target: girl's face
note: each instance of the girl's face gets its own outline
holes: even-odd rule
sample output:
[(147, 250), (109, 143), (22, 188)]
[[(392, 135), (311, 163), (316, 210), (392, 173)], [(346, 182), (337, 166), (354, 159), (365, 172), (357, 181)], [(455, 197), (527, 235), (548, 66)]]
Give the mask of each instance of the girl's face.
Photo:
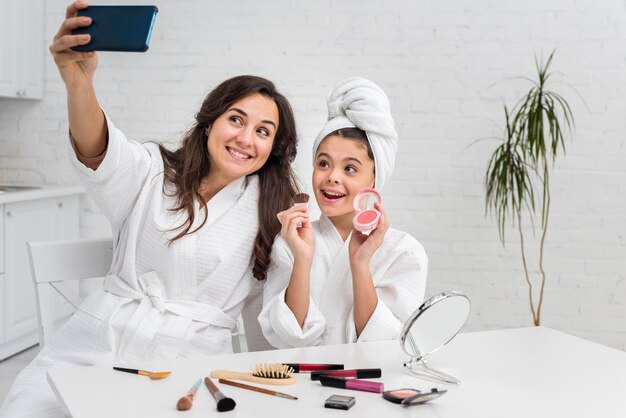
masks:
[(271, 99), (258, 93), (254, 93), (237, 101), (230, 106), (227, 111), (217, 118), (210, 127), (206, 129), (211, 175), (228, 182), (252, 173), (261, 168), (269, 158), (279, 123), (279, 116), (277, 104)]
[(350, 222), (354, 212), (353, 201), (356, 194), (363, 188), (370, 188), (374, 186), (374, 162), (369, 158), (365, 145), (355, 140), (336, 136), (328, 136), (318, 147), (312, 179), (312, 185), (316, 199), (322, 213), (330, 218), (345, 216)]

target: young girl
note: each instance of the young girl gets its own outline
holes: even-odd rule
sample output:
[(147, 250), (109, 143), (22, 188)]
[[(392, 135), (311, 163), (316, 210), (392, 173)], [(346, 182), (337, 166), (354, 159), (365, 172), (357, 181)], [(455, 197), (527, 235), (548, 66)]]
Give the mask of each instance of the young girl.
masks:
[(312, 190), (322, 214), (318, 221), (310, 223), (307, 208), (298, 205), (277, 214), (282, 225), (281, 236), (275, 242), (264, 295), (263, 309), (259, 319), (264, 335), (273, 346), (281, 348), (362, 341), (388, 340), (398, 338), (404, 322), (422, 302), (426, 283), (427, 257), (421, 244), (408, 234), (389, 227), (387, 215), (379, 203), (374, 206), (382, 214), (377, 228), (367, 235), (353, 229), (354, 197), (361, 189), (375, 187), (379, 192), (394, 168), (397, 138), (386, 95), (378, 86), (362, 78), (351, 78), (339, 84), (328, 97), (329, 119), (314, 144), (314, 169), (312, 179)]

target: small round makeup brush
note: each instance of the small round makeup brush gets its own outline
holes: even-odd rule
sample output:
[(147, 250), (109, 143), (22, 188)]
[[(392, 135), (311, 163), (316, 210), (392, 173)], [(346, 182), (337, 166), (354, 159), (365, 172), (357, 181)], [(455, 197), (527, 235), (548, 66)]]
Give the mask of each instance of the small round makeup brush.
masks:
[(306, 193), (297, 193), (294, 197), (294, 206), (308, 203), (309, 199), (309, 195)]
[(202, 381), (201, 377), (189, 391), (186, 395), (180, 398), (177, 403), (176, 406), (178, 410), (183, 411), (191, 409), (193, 403), (193, 399)]
[[(297, 193), (294, 197), (294, 207), (306, 207), (308, 203), (310, 196), (306, 193)], [(300, 228), (302, 227), (302, 223), (298, 223), (297, 227)]]

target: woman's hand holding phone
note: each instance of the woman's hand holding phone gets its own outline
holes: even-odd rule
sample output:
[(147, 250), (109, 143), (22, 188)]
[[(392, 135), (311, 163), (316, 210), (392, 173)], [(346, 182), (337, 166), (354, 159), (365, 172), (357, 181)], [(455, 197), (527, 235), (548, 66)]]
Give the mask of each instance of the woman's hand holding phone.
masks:
[(71, 50), (70, 48), (79, 45), (84, 45), (90, 42), (90, 35), (72, 35), (71, 31), (77, 28), (89, 26), (91, 23), (91, 18), (77, 16), (78, 10), (88, 8), (87, 2), (81, 0), (77, 0), (67, 7), (66, 12), (66, 17), (54, 38), (52, 43), (49, 48), (68, 91), (75, 90), (79, 90), (87, 86), (92, 87), (93, 79), (98, 63), (98, 57), (96, 52), (80, 52)]

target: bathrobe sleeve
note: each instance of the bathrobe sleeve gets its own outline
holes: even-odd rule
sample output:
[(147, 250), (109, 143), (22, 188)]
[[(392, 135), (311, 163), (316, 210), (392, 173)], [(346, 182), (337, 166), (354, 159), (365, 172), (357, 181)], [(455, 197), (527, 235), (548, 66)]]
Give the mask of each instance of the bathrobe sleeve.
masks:
[(259, 322), (264, 335), (270, 344), (277, 348), (286, 348), (318, 345), (324, 332), (326, 322), (324, 317), (311, 296), (309, 302), (309, 309), (302, 329), (297, 320), (285, 301), (285, 293), (290, 280), (294, 262), (293, 257), (287, 243), (279, 236), (275, 242), (272, 252), (272, 261), (268, 270), (267, 281), (264, 287), (263, 298), (263, 308), (259, 316)]
[(399, 338), (404, 323), (408, 318), (422, 303), (425, 291), (428, 262), (426, 254), (420, 243), (408, 234), (402, 233), (401, 238), (394, 244), (395, 240), (383, 244), (377, 255), (378, 260), (388, 260), (371, 272), (378, 298), (378, 303), (368, 322), (358, 337), (355, 329), (353, 308), (348, 318), (346, 341), (350, 342), (359, 341), (379, 341)]
[(124, 133), (117, 129), (105, 113), (108, 132), (108, 143), (106, 153), (103, 160), (95, 171), (79, 161), (71, 144), (69, 145), (70, 161), (90, 196), (114, 226), (120, 225), (129, 215), (149, 175), (153, 163), (162, 164), (162, 160), (154, 161), (154, 154), (159, 151), (157, 146), (150, 144), (153, 149), (152, 155), (145, 146), (133, 141), (128, 141)]

